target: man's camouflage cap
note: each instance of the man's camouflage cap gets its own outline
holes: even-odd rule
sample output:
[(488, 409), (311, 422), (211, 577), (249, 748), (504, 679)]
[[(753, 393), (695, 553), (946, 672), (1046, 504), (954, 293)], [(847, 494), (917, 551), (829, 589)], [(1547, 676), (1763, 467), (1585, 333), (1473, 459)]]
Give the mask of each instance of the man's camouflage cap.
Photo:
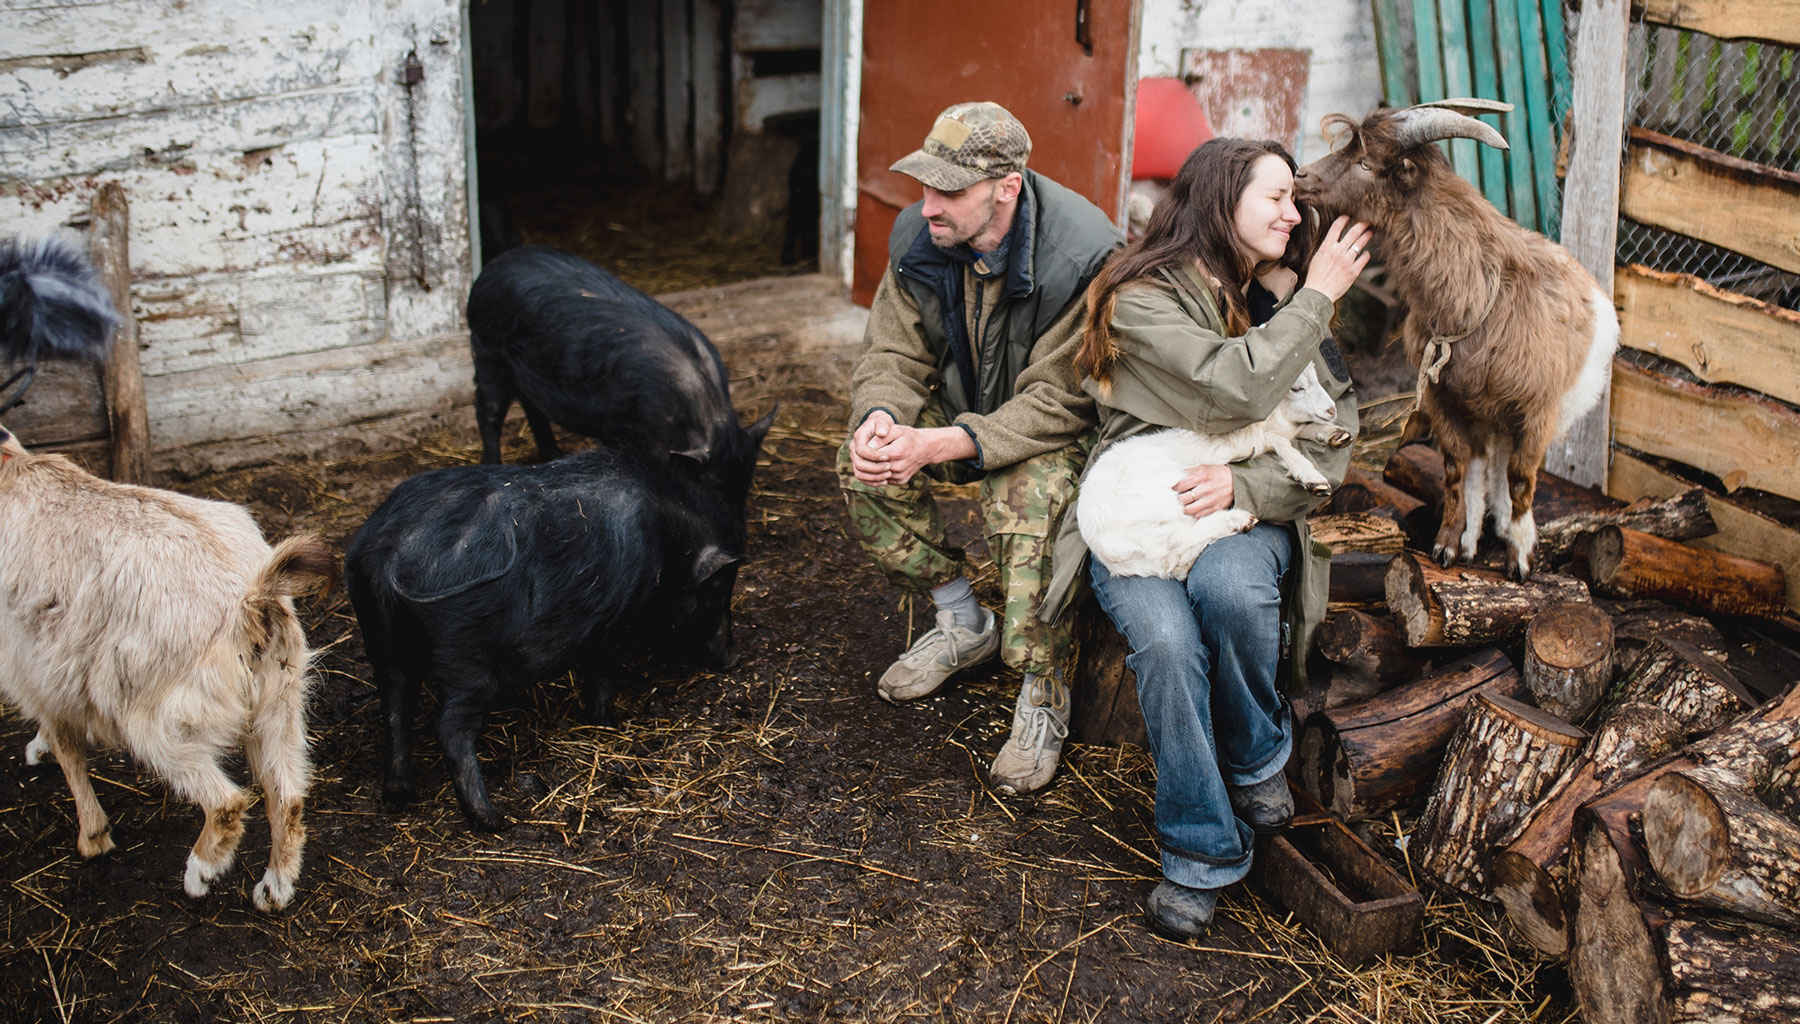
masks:
[(956, 192), (980, 181), (1024, 170), (1032, 142), (1022, 123), (998, 103), (983, 101), (954, 104), (939, 115), (921, 148), (892, 164), (890, 170), (911, 176), (925, 185), (944, 192)]

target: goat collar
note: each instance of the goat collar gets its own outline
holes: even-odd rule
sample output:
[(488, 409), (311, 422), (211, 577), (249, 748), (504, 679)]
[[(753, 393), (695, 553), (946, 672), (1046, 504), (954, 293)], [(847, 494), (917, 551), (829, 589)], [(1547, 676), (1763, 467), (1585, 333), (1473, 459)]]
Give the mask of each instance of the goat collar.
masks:
[(1433, 335), (1426, 344), (1421, 354), (1420, 368), (1416, 386), (1416, 395), (1422, 395), (1427, 383), (1437, 384), (1442, 370), (1450, 357), (1452, 344), (1465, 338), (1485, 322), (1496, 304), (1500, 288), (1497, 281), (1492, 289), (1484, 309), (1465, 330), (1453, 335)]

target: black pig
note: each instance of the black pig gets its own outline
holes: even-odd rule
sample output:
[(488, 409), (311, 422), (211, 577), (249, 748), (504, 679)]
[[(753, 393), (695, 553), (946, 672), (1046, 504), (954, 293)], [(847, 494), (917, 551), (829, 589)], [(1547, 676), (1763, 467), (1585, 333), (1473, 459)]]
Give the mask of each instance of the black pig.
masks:
[(505, 416), (515, 398), (522, 405), (543, 459), (559, 454), (551, 422), (619, 448), (661, 460), (673, 452), (697, 460), (736, 508), (741, 509), (748, 494), (757, 451), (772, 422), (773, 411), (746, 429), (740, 425), (731, 403), (726, 372), (717, 350), (701, 331), (678, 314), (600, 268), (570, 254), (537, 245), (509, 250), (485, 266), (471, 288), (467, 309), (475, 371), (477, 417), (485, 463), (500, 462), (499, 435)]
[(658, 640), (720, 668), (729, 660), (731, 594), (741, 556), (742, 516), (734, 517), (691, 461), (678, 457), (660, 465), (599, 447), (539, 466), (462, 466), (426, 472), (403, 481), (353, 536), (346, 555), (346, 580), (381, 699), (385, 740), (384, 792), (391, 803), (408, 803), (416, 790), (410, 758), (410, 724), (421, 680), (431, 677), (442, 692), (437, 730), (462, 809), (475, 827), (497, 831), (507, 820), (489, 801), (475, 750), (476, 737), (497, 697), (573, 669), (583, 686), (589, 713), (602, 720), (610, 715), (612, 654), (627, 643)]

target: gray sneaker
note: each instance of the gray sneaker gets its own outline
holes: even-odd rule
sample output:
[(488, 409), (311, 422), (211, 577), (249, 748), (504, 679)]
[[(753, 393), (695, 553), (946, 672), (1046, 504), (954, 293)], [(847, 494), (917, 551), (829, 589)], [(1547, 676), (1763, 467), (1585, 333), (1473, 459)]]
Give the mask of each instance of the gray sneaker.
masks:
[(1011, 735), (996, 757), (990, 769), (990, 779), (995, 788), (1009, 794), (1029, 793), (1047, 785), (1055, 772), (1068, 731), (1070, 704), (1068, 687), (1055, 678), (1026, 673), (1015, 707)]
[(955, 671), (979, 664), (996, 654), (999, 647), (999, 630), (993, 613), (983, 607), (981, 629), (974, 630), (958, 626), (951, 611), (937, 611), (935, 628), (923, 635), (887, 669), (877, 683), (879, 695), (890, 702), (908, 701), (931, 695)]

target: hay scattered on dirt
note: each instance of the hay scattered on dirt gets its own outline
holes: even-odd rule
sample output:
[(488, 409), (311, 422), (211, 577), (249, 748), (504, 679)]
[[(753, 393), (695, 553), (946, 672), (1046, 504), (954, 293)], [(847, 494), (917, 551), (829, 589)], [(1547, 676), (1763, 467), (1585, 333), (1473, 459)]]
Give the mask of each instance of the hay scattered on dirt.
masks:
[[(788, 405), (769, 439), (751, 510), (752, 560), (741, 575), (735, 616), (742, 663), (723, 675), (659, 671), (621, 698), (618, 726), (584, 725), (568, 681), (544, 684), (493, 716), (481, 746), (496, 798), (519, 822), (500, 836), (471, 832), (456, 809), (427, 720), (417, 730), (422, 801), (398, 813), (379, 802), (374, 692), (343, 594), (304, 606), (310, 640), (320, 649), (311, 722), (317, 765), (306, 865), (294, 906), (279, 918), (255, 914), (246, 898), (267, 853), (266, 825), (254, 809), (240, 862), (205, 901), (186, 900), (178, 879), (200, 816), (117, 754), (95, 759), (98, 792), (114, 819), (120, 850), (91, 864), (75, 857), (72, 803), (56, 771), (22, 765), (31, 727), (8, 714), (0, 730), (0, 1019), (23, 1021), (757, 1021), (761, 1020), (1220, 1021), (1477, 1024), (1573, 1020), (1560, 970), (1507, 944), (1492, 912), (1458, 898), (1431, 899), (1423, 952), (1352, 968), (1243, 886), (1229, 890), (1213, 934), (1190, 946), (1158, 939), (1141, 924), (1142, 901), (1159, 873), (1151, 823), (1153, 767), (1145, 751), (1074, 745), (1055, 784), (1038, 797), (1002, 798), (983, 785), (986, 765), (1006, 733), (1016, 681), (997, 668), (972, 674), (923, 703), (895, 709), (874, 698), (872, 681), (908, 632), (901, 603), (845, 537), (831, 465), (839, 412)], [(473, 439), (438, 435), (405, 452), (325, 464), (290, 464), (196, 481), (194, 491), (251, 503), (270, 534), (316, 528), (339, 546), (396, 481), (424, 468), (476, 460)], [(968, 501), (951, 502), (952, 520), (990, 580)], [(1369, 831), (1388, 850), (1396, 823)], [(529, 447), (512, 432), (509, 462)]]

